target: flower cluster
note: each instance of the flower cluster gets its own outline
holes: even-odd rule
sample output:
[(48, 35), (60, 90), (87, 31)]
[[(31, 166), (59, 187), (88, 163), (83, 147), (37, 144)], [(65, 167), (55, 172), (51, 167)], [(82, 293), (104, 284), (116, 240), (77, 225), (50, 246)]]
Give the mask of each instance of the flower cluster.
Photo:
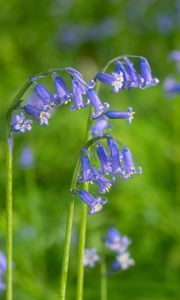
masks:
[[(114, 60), (114, 68), (111, 73), (101, 72), (97, 73), (94, 79), (86, 82), (82, 74), (72, 67), (67, 67), (62, 71), (70, 76), (71, 87), (67, 85), (63, 78), (58, 75), (55, 71), (50, 72), (54, 85), (54, 92), (50, 92), (45, 86), (37, 82), (44, 75), (30, 77), (30, 83), (34, 85), (34, 91), (36, 95), (36, 101), (28, 101), (24, 106), (20, 100), (16, 108), (20, 110), (20, 114), (13, 114), (11, 122), (11, 132), (19, 132), (23, 133), (26, 130), (31, 131), (32, 117), (38, 121), (40, 125), (48, 126), (48, 121), (55, 109), (72, 101), (70, 108), (71, 112), (88, 107), (90, 104), (93, 108), (91, 116), (96, 122), (91, 129), (91, 134), (95, 139), (98, 135), (100, 139), (104, 130), (111, 127), (107, 120), (112, 119), (126, 119), (128, 123), (131, 123), (134, 116), (134, 110), (130, 107), (125, 111), (115, 111), (110, 109), (110, 104), (102, 101), (97, 93), (95, 88), (98, 81), (103, 83), (112, 87), (112, 92), (116, 93), (125, 89), (130, 89), (139, 88), (143, 89), (151, 86), (155, 86), (159, 81), (157, 78), (152, 76), (151, 69), (148, 62), (144, 57), (133, 56), (127, 57), (127, 56)], [(104, 194), (109, 191), (115, 179), (115, 175), (119, 174), (122, 178), (127, 179), (131, 178), (133, 174), (141, 174), (141, 167), (136, 169), (130, 149), (123, 145), (120, 151), (118, 142), (111, 136), (106, 134), (106, 138), (107, 144), (104, 146), (100, 140), (96, 140), (96, 155), (100, 165), (98, 168), (92, 167), (87, 151), (84, 150), (81, 157), (81, 172), (78, 179), (79, 183), (86, 182), (91, 182), (98, 186), (99, 194)], [(79, 196), (89, 207), (89, 213), (93, 214), (101, 210), (104, 205), (108, 200), (99, 196), (95, 197), (86, 190), (74, 190)], [(136, 58), (139, 62), (139, 70), (138, 72), (132, 60)]]
[(106, 247), (117, 254), (115, 259), (112, 263), (111, 267), (112, 271), (125, 270), (134, 265), (135, 263), (133, 259), (131, 258), (129, 252), (126, 250), (128, 250), (128, 246), (131, 244), (131, 240), (126, 236), (121, 236), (121, 235), (114, 227), (110, 227), (107, 233), (106, 240)]
[[(98, 80), (112, 87), (114, 94), (126, 88), (133, 89), (137, 87), (144, 88), (156, 85), (159, 82), (157, 78), (153, 77), (151, 71), (148, 61), (143, 57), (137, 57), (140, 61), (140, 74), (137, 72), (133, 63), (128, 57), (125, 57), (115, 62), (115, 67), (113, 73), (98, 73), (93, 80), (86, 82), (82, 74), (72, 67), (67, 67), (62, 71), (69, 75), (71, 79), (71, 87), (69, 88), (62, 77), (58, 76), (58, 73), (52, 71), (52, 78), (54, 85), (54, 92), (50, 92), (43, 84), (37, 82), (37, 80), (44, 76), (34, 76), (30, 78), (30, 82), (34, 85), (34, 91), (38, 100), (36, 103), (28, 103), (24, 106), (21, 104), (16, 107), (20, 110), (20, 113), (13, 114), (11, 121), (11, 132), (20, 132), (22, 133), (26, 130), (30, 131), (33, 120), (28, 117), (38, 120), (39, 124), (47, 126), (53, 111), (58, 107), (71, 101), (74, 103), (69, 107), (73, 111), (88, 107), (90, 104), (93, 108), (92, 117), (94, 120), (104, 115), (104, 125), (106, 128), (106, 118), (115, 119), (113, 118), (127, 119), (130, 124), (134, 115), (132, 108), (130, 108), (124, 112), (109, 111), (110, 106), (109, 103), (102, 102), (95, 89)], [(93, 131), (97, 135), (95, 128)]]
[[(114, 227), (110, 227), (108, 230), (105, 240), (105, 244), (107, 248), (111, 251), (116, 253), (116, 257), (115, 258), (111, 264), (111, 271), (115, 272), (121, 270), (125, 270), (134, 265), (135, 264), (134, 260), (130, 257), (130, 253), (128, 252), (128, 248), (131, 243), (131, 240), (126, 236), (122, 236)], [(96, 248), (86, 248), (84, 253), (84, 257), (83, 262), (84, 266), (94, 267), (95, 266), (97, 262), (101, 262), (100, 256), (97, 253), (97, 252)]]
[(7, 263), (6, 258), (2, 252), (0, 252), (0, 292), (5, 289), (6, 286), (4, 282), (3, 283), (3, 279), (4, 271), (5, 273), (7, 267)]
[[(109, 192), (116, 177), (114, 176), (119, 175), (125, 179), (129, 179), (135, 174), (141, 174), (142, 171), (140, 167), (136, 168), (134, 164), (133, 158), (130, 149), (122, 145), (122, 151), (120, 151), (118, 142), (110, 135), (103, 135), (106, 139), (106, 147), (100, 141), (96, 142), (96, 152), (98, 163), (98, 168), (92, 167), (87, 151), (83, 149), (83, 153), (81, 157), (81, 172), (78, 178), (78, 182), (89, 182), (94, 184), (98, 186), (98, 190), (100, 194), (104, 194)], [(103, 206), (107, 202), (107, 198), (103, 199), (100, 196), (94, 197), (86, 190), (78, 190), (77, 192), (80, 197), (89, 207), (89, 213), (93, 214), (101, 210)]]

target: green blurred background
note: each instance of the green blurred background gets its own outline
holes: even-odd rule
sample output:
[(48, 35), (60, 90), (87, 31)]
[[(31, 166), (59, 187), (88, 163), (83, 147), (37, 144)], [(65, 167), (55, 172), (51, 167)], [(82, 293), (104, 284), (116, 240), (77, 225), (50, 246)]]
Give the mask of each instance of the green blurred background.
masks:
[[(1, 170), (0, 175), (0, 248), (4, 253), (6, 248), (5, 227), (5, 183), (6, 175), (5, 113), (12, 98), (28, 77), (48, 68), (71, 66), (82, 72), (87, 79), (91, 79), (99, 69), (103, 68), (107, 61), (118, 55), (129, 54), (143, 55), (149, 60), (154, 74), (160, 79), (160, 85), (144, 90), (125, 91), (113, 96), (106, 87), (102, 92), (102, 96), (109, 101), (113, 108), (124, 109), (131, 105), (137, 113), (131, 127), (122, 121), (114, 121), (113, 135), (132, 149), (137, 164), (143, 167), (143, 176), (134, 176), (130, 181), (117, 180), (108, 196), (109, 201), (100, 214), (88, 217), (87, 239), (86, 246), (101, 248), (101, 240), (109, 226), (113, 225), (123, 234), (127, 234), (133, 241), (130, 251), (136, 262), (135, 267), (110, 277), (108, 283), (109, 299), (134, 300), (180, 300), (179, 278), (180, 272), (180, 207), (178, 202), (180, 171), (179, 143), (178, 136), (180, 127), (179, 116), (180, 108), (178, 96), (169, 101), (165, 96), (163, 90), (163, 81), (168, 74), (176, 74), (176, 65), (168, 60), (169, 51), (180, 49), (180, 1), (156, 0), (125, 1), (117, 0), (93, 0), (89, 1), (75, 0), (46, 0), (32, 1), (14, 0), (8, 1), (0, 0), (0, 24), (1, 28), (0, 41), (0, 161)], [(72, 175), (83, 141), (88, 111), (84, 110), (73, 112), (66, 106), (59, 109), (51, 120), (48, 127), (34, 125), (32, 132), (15, 136), (14, 159), (14, 284), (14, 300), (58, 300), (59, 282), (67, 207), (70, 197), (69, 188)], [(67, 299), (75, 299), (78, 230), (80, 218), (81, 201), (77, 198), (76, 203), (68, 285)], [(100, 266), (96, 265), (95, 269), (85, 269), (85, 282), (84, 299), (99, 299), (100, 273)], [(33, 167), (25, 169), (20, 166), (20, 156), (23, 147), (31, 147), (35, 162)], [(3, 293), (0, 298), (4, 299)]]

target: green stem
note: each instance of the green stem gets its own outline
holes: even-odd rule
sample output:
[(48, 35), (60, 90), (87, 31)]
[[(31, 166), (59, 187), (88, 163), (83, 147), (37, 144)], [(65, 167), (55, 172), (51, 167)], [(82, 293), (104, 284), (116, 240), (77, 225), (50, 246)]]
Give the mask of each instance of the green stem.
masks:
[(106, 272), (107, 274), (106, 266), (106, 262), (104, 257), (101, 262), (101, 295), (100, 299), (102, 300), (106, 300), (108, 299), (107, 296), (107, 277)]
[[(87, 211), (87, 206), (86, 204), (82, 202), (81, 221), (80, 226), (79, 241), (78, 258), (78, 262), (77, 285), (77, 300), (82, 300), (83, 298), (83, 293), (84, 275), (84, 268), (83, 261), (85, 244), (86, 236), (86, 229)], [(88, 190), (88, 186), (89, 184), (85, 182), (84, 185), (84, 189)]]
[(60, 284), (60, 300), (64, 300), (65, 298), (66, 292), (67, 278), (69, 262), (70, 247), (72, 231), (73, 218), (74, 210), (74, 196), (72, 196), (72, 198), (70, 202), (69, 203), (69, 207), (68, 212), (66, 229), (65, 238), (64, 255), (63, 254), (62, 266)]
[[(72, 230), (73, 221), (74, 209), (74, 196), (72, 193), (72, 197), (70, 202), (69, 203), (68, 213), (66, 226), (65, 241), (63, 254), (62, 265), (60, 283), (60, 300), (65, 300), (66, 293), (67, 279), (68, 270), (69, 262), (70, 249)], [(71, 184), (70, 191), (72, 191), (76, 188), (78, 175), (79, 174), (80, 166), (80, 160), (78, 160), (74, 171)]]
[(8, 300), (12, 300), (13, 299), (12, 296), (13, 296), (12, 291), (12, 241), (13, 237), (12, 222), (12, 177), (12, 152), (9, 145), (8, 146), (7, 166), (7, 190), (6, 209), (6, 213), (7, 233), (7, 286), (6, 295), (7, 295), (6, 299)]

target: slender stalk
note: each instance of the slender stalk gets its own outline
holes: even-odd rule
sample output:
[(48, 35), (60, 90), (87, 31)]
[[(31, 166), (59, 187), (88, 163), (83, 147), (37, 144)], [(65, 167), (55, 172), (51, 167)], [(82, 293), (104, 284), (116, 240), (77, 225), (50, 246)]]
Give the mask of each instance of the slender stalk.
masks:
[[(77, 300), (82, 300), (83, 298), (83, 292), (84, 274), (84, 270), (83, 261), (85, 244), (86, 236), (86, 229), (87, 211), (87, 206), (86, 204), (82, 202), (81, 220), (80, 227), (79, 241), (78, 258), (78, 264), (77, 283)], [(84, 183), (84, 189), (88, 190), (88, 183)]]
[(101, 295), (100, 299), (102, 300), (106, 300), (108, 299), (107, 296), (107, 277), (106, 262), (104, 257), (101, 262)]
[(8, 300), (12, 300), (13, 295), (12, 280), (12, 243), (13, 235), (12, 222), (13, 224), (12, 217), (12, 170), (12, 152), (9, 145), (8, 144), (7, 165), (7, 189), (6, 208), (6, 212), (7, 240), (7, 282), (6, 299)]
[(65, 238), (64, 255), (63, 254), (62, 266), (60, 284), (60, 300), (64, 300), (65, 299), (66, 291), (67, 278), (69, 262), (70, 247), (72, 231), (73, 218), (74, 210), (74, 196), (72, 196), (72, 198), (70, 202), (69, 203), (69, 207), (68, 212), (66, 229)]

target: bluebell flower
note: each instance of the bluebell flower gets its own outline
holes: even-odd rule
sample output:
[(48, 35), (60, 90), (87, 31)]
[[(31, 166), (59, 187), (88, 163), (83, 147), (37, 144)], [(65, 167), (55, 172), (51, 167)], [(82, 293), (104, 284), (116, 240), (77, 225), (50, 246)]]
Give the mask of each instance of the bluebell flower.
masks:
[(123, 74), (122, 72), (115, 72), (110, 74), (106, 73), (98, 73), (97, 76), (98, 80), (108, 85), (113, 87), (113, 92), (116, 93), (120, 91), (118, 90), (121, 90), (123, 86), (124, 79)]
[(65, 104), (71, 100), (72, 96), (72, 95), (68, 90), (66, 85), (63, 79), (55, 74), (53, 74), (53, 78), (55, 87), (57, 94), (54, 101), (56, 105), (60, 105), (64, 103), (65, 103)]
[(51, 111), (48, 109), (44, 107), (41, 108), (37, 107), (27, 104), (24, 108), (24, 109), (26, 113), (35, 117), (39, 119), (40, 123), (40, 125), (44, 125), (47, 126), (48, 124), (48, 119), (49, 119), (51, 115)]
[(143, 82), (144, 81), (141, 76), (137, 73), (135, 68), (133, 62), (131, 62), (126, 56), (124, 59), (125, 63), (125, 67), (128, 75), (129, 76), (129, 80), (130, 82), (128, 84), (128, 88), (131, 89), (141, 86), (141, 85)]
[(105, 147), (98, 144), (97, 143), (97, 147), (96, 151), (101, 164), (101, 172), (107, 174), (111, 174), (112, 170), (112, 168), (110, 158), (108, 153), (107, 152)]
[(104, 130), (108, 128), (111, 128), (111, 126), (108, 122), (108, 118), (105, 116), (101, 116), (103, 117), (98, 118), (95, 123), (92, 127), (91, 131), (92, 135), (92, 136), (96, 137), (94, 136), (98, 136), (102, 135)]
[(90, 162), (90, 161), (87, 155), (83, 154), (81, 157), (81, 163), (82, 171), (82, 175), (78, 177), (78, 181), (81, 182), (90, 182), (96, 180), (99, 175), (98, 171), (97, 171), (91, 167)]
[(7, 262), (6, 258), (2, 252), (0, 252), (0, 292), (6, 288), (6, 285), (3, 281), (3, 276), (7, 268)]
[(20, 157), (20, 165), (24, 168), (28, 168), (32, 166), (34, 162), (34, 159), (33, 154), (31, 148), (27, 147), (26, 147), (22, 149)]
[(108, 179), (101, 175), (97, 177), (97, 179), (93, 180), (95, 181), (93, 182), (99, 186), (99, 192), (103, 194), (107, 192), (109, 192), (110, 188), (111, 190), (112, 185), (112, 181)]
[(127, 71), (126, 70), (125, 66), (120, 61), (116, 61), (115, 66), (115, 71), (114, 71), (115, 73), (120, 74), (122, 73), (123, 75), (123, 80), (124, 78), (122, 89), (126, 89), (124, 88), (127, 87), (130, 85), (131, 81), (130, 77)]
[(100, 196), (96, 197), (96, 198), (92, 196), (89, 192), (85, 190), (80, 190), (82, 191), (77, 191), (78, 194), (82, 200), (84, 202), (89, 206), (89, 210), (88, 213), (91, 214), (95, 214), (97, 212), (101, 211), (103, 207), (107, 202), (107, 199), (103, 200), (102, 199)]
[(127, 111), (109, 111), (104, 114), (110, 119), (127, 119), (129, 124), (131, 123), (134, 117), (135, 112), (133, 110), (130, 106)]
[(164, 82), (164, 90), (167, 96), (167, 97), (171, 97), (175, 95), (180, 93), (180, 82), (178, 82), (171, 77), (169, 75), (169, 78), (168, 76)]
[(114, 261), (113, 262), (111, 266), (112, 271), (116, 272), (117, 271), (121, 270), (125, 270), (129, 268), (130, 266), (134, 266), (135, 262), (130, 256), (129, 252), (125, 252), (123, 253), (118, 255)]
[(121, 171), (121, 164), (122, 156), (121, 152), (120, 152), (116, 142), (113, 138), (107, 138), (107, 141), (110, 152), (110, 156), (111, 162), (112, 172), (113, 174), (118, 173), (122, 172)]
[(19, 113), (21, 114), (17, 114), (12, 117), (11, 124), (11, 129), (12, 131), (24, 133), (26, 129), (27, 130), (30, 131), (32, 129), (31, 124), (33, 121), (29, 119), (26, 119), (26, 118), (23, 112)]
[(131, 243), (131, 240), (126, 236), (121, 236), (121, 235), (114, 227), (110, 227), (108, 230), (105, 242), (108, 249), (117, 253), (121, 253), (120, 254), (126, 251), (128, 247)]
[(72, 91), (74, 103), (73, 104), (71, 107), (71, 110), (75, 110), (80, 109), (86, 106), (84, 102), (83, 95), (83, 91), (79, 82), (74, 78), (73, 77), (72, 84)]
[[(66, 67), (65, 70), (70, 74), (72, 78), (77, 80), (78, 82), (82, 84), (81, 89), (84, 85), (85, 88), (88, 86), (85, 80), (84, 79), (83, 75), (78, 71), (75, 69), (71, 67)], [(85, 89), (84, 92), (85, 94)]]
[(157, 85), (159, 82), (159, 81), (156, 77), (152, 77), (151, 69), (149, 64), (147, 60), (143, 57), (142, 56), (140, 60), (140, 64), (141, 74), (143, 79), (143, 83), (140, 86), (140, 88), (145, 88)]
[(51, 93), (41, 84), (36, 84), (35, 88), (34, 89), (35, 92), (38, 97), (39, 97), (43, 104), (49, 106), (47, 105), (51, 105), (52, 99), (53, 99)]
[(126, 179), (130, 178), (133, 174), (142, 174), (142, 170), (140, 166), (139, 168), (138, 166), (137, 171), (134, 165), (134, 164), (131, 152), (129, 148), (125, 147), (122, 152), (122, 162), (123, 164), (121, 173), (122, 177)]
[(95, 91), (96, 90), (90, 89), (88, 87), (87, 92), (87, 97), (88, 99), (91, 103), (95, 111), (92, 113), (92, 117), (94, 118), (98, 118), (101, 114), (107, 111), (109, 107), (109, 104), (107, 103), (102, 103), (100, 99)]
[(84, 252), (84, 256), (83, 261), (84, 266), (88, 266), (92, 268), (94, 267), (96, 263), (100, 261), (100, 258), (95, 248), (91, 248), (91, 249), (86, 248)]

